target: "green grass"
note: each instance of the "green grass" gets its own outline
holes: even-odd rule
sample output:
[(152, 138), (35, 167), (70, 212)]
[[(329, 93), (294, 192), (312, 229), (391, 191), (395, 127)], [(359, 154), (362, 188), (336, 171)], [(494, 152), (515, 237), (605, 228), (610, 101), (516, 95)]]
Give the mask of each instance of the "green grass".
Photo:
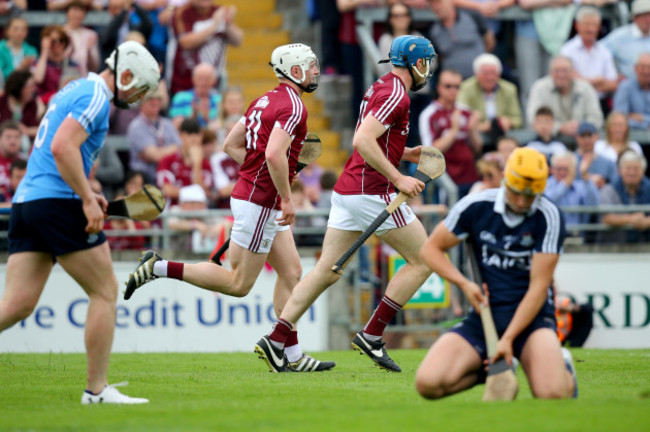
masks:
[(72, 430), (95, 431), (266, 431), (385, 431), (402, 432), (414, 430), (441, 431), (464, 431), (489, 430), (526, 432), (539, 431), (650, 431), (650, 350), (573, 350), (580, 386), (579, 400), (549, 401), (532, 399), (524, 375), (519, 371), (520, 393), (515, 403), (481, 403), (483, 387), (479, 387), (440, 401), (425, 401), (414, 391), (414, 373), (426, 351), (420, 350), (394, 350), (393, 357), (404, 369), (403, 374), (389, 374), (372, 367), (369, 360), (350, 351), (318, 353), (317, 358), (337, 361), (337, 367), (331, 372), (304, 374), (269, 374), (264, 363), (252, 354), (113, 354), (109, 376), (112, 382), (128, 380), (130, 385), (122, 389), (127, 395), (149, 397), (152, 403), (142, 406), (79, 405), (85, 379), (85, 356), (75, 354), (0, 354), (0, 431)]

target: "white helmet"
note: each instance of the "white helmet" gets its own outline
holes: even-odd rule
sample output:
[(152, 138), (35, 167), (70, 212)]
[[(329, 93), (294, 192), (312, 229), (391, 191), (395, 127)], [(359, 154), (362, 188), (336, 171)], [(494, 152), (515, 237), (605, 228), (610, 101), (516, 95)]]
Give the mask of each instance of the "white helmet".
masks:
[[(110, 55), (105, 61), (108, 67), (114, 72), (116, 88), (123, 91), (127, 91), (134, 87), (142, 89), (148, 94), (152, 93), (157, 89), (160, 78), (160, 70), (157, 62), (149, 51), (140, 43), (133, 41), (126, 41), (119, 45)], [(118, 78), (127, 70), (133, 74), (133, 78), (128, 85), (123, 85)], [(117, 95), (114, 99), (116, 106), (120, 107)], [(115, 67), (115, 62), (117, 58), (117, 67)]]
[[(285, 45), (279, 46), (272, 52), (270, 64), (274, 71), (277, 77), (289, 79), (299, 85), (305, 91), (311, 93), (317, 89), (319, 82), (318, 75), (314, 76), (311, 83), (306, 87), (301, 86), (307, 76), (307, 72), (310, 68), (313, 61), (319, 68), (319, 62), (317, 57), (309, 46), (299, 43)], [(302, 79), (298, 80), (291, 75), (291, 68), (298, 65), (302, 71)]]

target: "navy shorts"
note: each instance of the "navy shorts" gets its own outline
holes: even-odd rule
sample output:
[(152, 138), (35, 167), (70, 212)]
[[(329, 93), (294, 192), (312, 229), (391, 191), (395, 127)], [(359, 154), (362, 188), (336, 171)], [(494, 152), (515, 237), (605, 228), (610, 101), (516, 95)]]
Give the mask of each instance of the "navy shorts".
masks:
[(8, 232), (9, 248), (9, 254), (21, 252), (42, 252), (50, 254), (54, 257), (98, 246), (106, 241), (104, 233), (89, 234), (85, 230), (87, 220), (83, 212), (82, 202), (77, 199), (41, 199), (22, 203), (16, 203), (12, 205)]
[[(478, 313), (471, 311), (465, 319), (452, 328), (450, 331), (458, 334), (468, 341), (484, 361), (487, 357), (487, 352), (481, 319)], [(533, 320), (517, 337), (513, 343), (513, 353), (518, 359), (529, 336), (535, 331), (541, 328), (548, 328), (556, 332), (556, 324), (554, 312), (550, 311), (545, 305), (540, 312)], [(499, 338), (503, 334), (513, 317), (515, 312), (515, 308), (511, 307), (505, 308), (493, 308), (492, 313)]]

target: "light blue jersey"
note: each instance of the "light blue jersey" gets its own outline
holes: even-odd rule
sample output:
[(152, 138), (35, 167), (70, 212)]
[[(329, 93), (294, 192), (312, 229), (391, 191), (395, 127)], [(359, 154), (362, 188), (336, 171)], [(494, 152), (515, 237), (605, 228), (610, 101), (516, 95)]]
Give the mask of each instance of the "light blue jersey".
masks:
[(29, 160), (26, 173), (13, 198), (13, 203), (19, 203), (48, 198), (80, 198), (61, 177), (51, 150), (52, 139), (66, 117), (71, 117), (80, 123), (89, 135), (81, 147), (81, 151), (85, 174), (88, 176), (95, 160), (101, 151), (109, 126), (109, 108), (113, 95), (102, 78), (94, 73), (89, 73), (88, 77), (71, 82), (54, 96), (47, 111), (40, 124)]

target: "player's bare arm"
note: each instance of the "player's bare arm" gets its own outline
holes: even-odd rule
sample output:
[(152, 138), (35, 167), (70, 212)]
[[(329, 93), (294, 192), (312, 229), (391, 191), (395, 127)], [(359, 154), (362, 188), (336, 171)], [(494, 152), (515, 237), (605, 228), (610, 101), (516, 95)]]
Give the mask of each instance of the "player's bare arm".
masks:
[(444, 223), (439, 223), (436, 227), (423, 246), (420, 252), (420, 257), (435, 273), (459, 287), (464, 292), (470, 303), (476, 311), (480, 310), (480, 304), (487, 304), (487, 300), (478, 285), (464, 276), (448, 258), (445, 254), (446, 251), (462, 242), (456, 235), (448, 230)]
[(552, 281), (555, 268), (559, 259), (559, 254), (541, 253), (537, 253), (532, 256), (530, 274), (530, 283), (527, 292), (518, 306), (512, 319), (506, 330), (501, 337), (497, 346), (497, 353), (492, 361), (500, 357), (505, 357), (507, 362), (511, 365), (512, 355), (512, 344), (514, 340), (532, 321), (542, 308), (547, 297), (547, 291)]
[(401, 191), (412, 197), (417, 196), (424, 188), (424, 183), (412, 177), (402, 175), (390, 162), (382, 152), (376, 139), (383, 135), (386, 130), (385, 126), (369, 113), (364, 119), (354, 136), (353, 145), (366, 162), (387, 178)]
[(104, 211), (107, 205), (106, 200), (98, 201), (98, 197), (92, 190), (84, 171), (80, 147), (88, 137), (87, 132), (79, 122), (72, 118), (66, 118), (61, 124), (54, 137), (50, 147), (58, 169), (63, 179), (82, 200), (84, 213), (88, 222), (85, 230), (90, 233), (97, 233), (104, 227)]
[(287, 151), (292, 142), (292, 138), (287, 132), (280, 128), (276, 127), (271, 133), (265, 153), (268, 168), (273, 182), (281, 198), (281, 203), (282, 215), (278, 220), (280, 225), (289, 225), (293, 223), (295, 219), (295, 211), (291, 197), (291, 193), (289, 181), (289, 166), (287, 158)]
[(241, 122), (237, 122), (231, 131), (227, 136), (224, 143), (224, 151), (234, 160), (239, 164), (243, 164), (246, 154), (246, 147), (245, 149), (246, 142), (245, 138), (246, 130), (245, 126)]

